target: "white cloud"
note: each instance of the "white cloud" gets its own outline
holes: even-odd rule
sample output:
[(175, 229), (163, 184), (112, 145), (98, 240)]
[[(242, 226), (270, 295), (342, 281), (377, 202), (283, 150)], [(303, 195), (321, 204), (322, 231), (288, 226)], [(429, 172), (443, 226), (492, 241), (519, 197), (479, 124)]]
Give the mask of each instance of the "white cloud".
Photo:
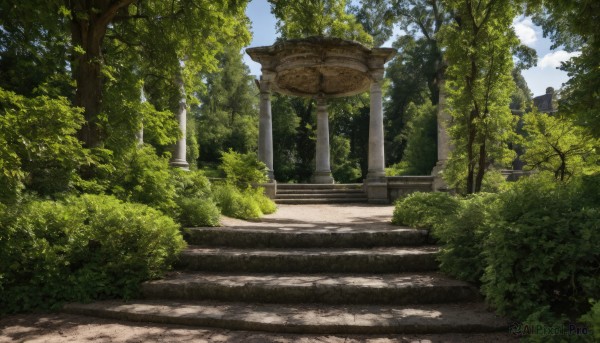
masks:
[(581, 55), (581, 52), (578, 51), (574, 52), (567, 52), (563, 50), (552, 52), (545, 55), (540, 61), (539, 66), (541, 69), (548, 68), (556, 68), (560, 67), (562, 61), (566, 61), (573, 57)]
[(518, 38), (520, 39), (521, 43), (526, 45), (530, 47), (538, 40), (537, 34), (534, 28), (535, 26), (532, 21), (530, 17), (522, 17), (520, 18), (516, 18), (513, 22), (513, 27)]

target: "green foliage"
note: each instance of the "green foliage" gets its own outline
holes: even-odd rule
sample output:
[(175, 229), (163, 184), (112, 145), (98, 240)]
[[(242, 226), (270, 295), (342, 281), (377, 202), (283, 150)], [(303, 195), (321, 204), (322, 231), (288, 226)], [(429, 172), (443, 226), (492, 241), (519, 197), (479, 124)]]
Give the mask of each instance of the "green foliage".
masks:
[(85, 195), (81, 197), (71, 197), (62, 202), (45, 201), (32, 199), (6, 210), (0, 219), (0, 312), (6, 313), (58, 307), (64, 301), (85, 301), (115, 297), (131, 297), (137, 294), (139, 285), (144, 280), (160, 277), (169, 267), (185, 244), (176, 224), (171, 219), (144, 205), (124, 203), (111, 196)]
[[(386, 69), (386, 75), (391, 81), (387, 93), (389, 99), (385, 104), (385, 114), (386, 159), (390, 165), (404, 159), (404, 153), (410, 139), (422, 139), (411, 135), (411, 131), (425, 129), (414, 123), (409, 123), (422, 115), (427, 117), (425, 107), (437, 106), (439, 92), (434, 82), (437, 72), (436, 59), (440, 58), (436, 52), (437, 43), (423, 39), (419, 39), (406, 35), (399, 38), (393, 45), (400, 53), (391, 61)], [(426, 137), (435, 136), (437, 132), (435, 128), (430, 132), (423, 132)], [(410, 124), (414, 128), (408, 128)]]
[(525, 153), (522, 158), (530, 169), (553, 172), (556, 179), (563, 181), (574, 175), (579, 175), (586, 172), (592, 172), (600, 169), (599, 158), (600, 140), (593, 137), (586, 128), (575, 125), (572, 119), (564, 116), (541, 113), (535, 111), (523, 115), (523, 129), (527, 136), (524, 142)]
[(402, 163), (403, 169), (394, 175), (426, 175), (430, 174), (437, 160), (437, 151), (436, 147), (437, 133), (437, 121), (436, 116), (437, 106), (433, 106), (428, 100), (422, 105), (417, 107), (414, 103), (410, 103), (406, 110), (409, 120), (404, 131), (405, 131), (407, 145), (403, 154)]
[(264, 189), (260, 187), (257, 187), (246, 190), (246, 193), (248, 193), (252, 199), (254, 201), (257, 203), (260, 209), (263, 214), (270, 214), (276, 212), (277, 208), (275, 202), (265, 195)]
[(277, 24), (277, 28), (284, 39), (303, 38), (314, 36), (322, 36), (343, 38), (358, 41), (371, 46), (373, 41), (372, 37), (364, 31), (363, 27), (357, 22), (354, 16), (346, 11), (347, 4), (347, 0), (270, 0), (271, 6), (271, 11), (278, 20)]
[(331, 142), (331, 146), (330, 150), (332, 163), (332, 174), (336, 182), (343, 183), (347, 183), (360, 182), (361, 178), (361, 171), (359, 163), (356, 159), (349, 158), (351, 151), (349, 139), (341, 136), (333, 136)]
[(542, 26), (545, 36), (549, 36), (553, 43), (552, 49), (560, 47), (570, 52), (579, 51), (581, 54), (562, 64), (561, 69), (569, 73), (569, 79), (562, 90), (563, 96), (559, 104), (559, 110), (573, 115), (581, 125), (587, 128), (595, 137), (600, 137), (600, 98), (597, 91), (600, 87), (600, 71), (597, 67), (600, 63), (600, 21), (597, 20), (598, 2), (593, 0), (575, 0), (571, 1), (551, 0), (543, 1), (544, 8), (536, 13), (533, 21)]
[(448, 193), (434, 192), (429, 193), (415, 192), (401, 199), (396, 202), (392, 220), (392, 223), (396, 225), (403, 225), (418, 228), (432, 229), (439, 225), (443, 225), (447, 217), (457, 212), (460, 206), (460, 201), (456, 198)]
[(600, 191), (598, 187), (600, 174), (564, 183), (553, 182), (551, 177), (541, 175), (520, 180), (499, 196), (498, 214), (489, 225), (490, 235), (485, 245), (487, 265), (483, 279), (484, 283), (483, 290), (489, 302), (501, 311), (522, 320), (545, 305), (558, 318), (562, 312), (569, 315), (582, 315), (589, 308), (588, 298), (600, 298), (600, 281), (597, 276), (597, 270), (600, 259), (597, 243), (600, 239), (600, 206), (596, 195), (589, 198), (588, 194)]
[(273, 158), (275, 179), (279, 182), (297, 181), (296, 163), (299, 157), (299, 153), (297, 147), (300, 119), (294, 110), (292, 103), (292, 97), (280, 95), (275, 93), (272, 99), (273, 142), (277, 142), (273, 147)]
[(229, 46), (219, 56), (219, 71), (206, 75), (207, 92), (200, 97), (202, 105), (194, 110), (198, 126), (198, 140), (200, 148), (200, 159), (204, 162), (217, 162), (221, 151), (233, 150), (244, 153), (255, 150), (258, 139), (258, 120), (257, 91), (255, 87), (253, 77), (249, 75), (249, 69), (243, 62), (239, 48)]
[(170, 171), (170, 182), (174, 187), (177, 199), (184, 198), (206, 198), (210, 196), (211, 192), (211, 185), (209, 181), (202, 171), (187, 171), (177, 168), (172, 168)]
[(593, 336), (596, 340), (600, 340), (600, 302), (596, 301), (597, 302), (591, 301), (592, 306), (589, 312), (585, 314), (585, 315), (581, 317), (581, 321), (587, 325)]
[(212, 199), (211, 184), (202, 171), (186, 171), (176, 168), (171, 170), (171, 176), (169, 182), (173, 184), (175, 191), (175, 198), (174, 200), (177, 205), (177, 209), (173, 213), (173, 217), (177, 219), (181, 225), (188, 227), (191, 226), (219, 226), (220, 211)]
[[(431, 234), (443, 244), (439, 256), (442, 271), (460, 279), (476, 283), (482, 283), (482, 290), (488, 302), (503, 314), (528, 324), (562, 325), (566, 319), (574, 320), (588, 312), (582, 319), (593, 325), (597, 317), (597, 309), (590, 310), (589, 299), (600, 298), (600, 280), (597, 276), (600, 254), (596, 244), (600, 237), (600, 174), (573, 178), (567, 182), (556, 182), (550, 174), (539, 174), (512, 183), (497, 194), (482, 193), (464, 198), (455, 198), (443, 193), (416, 193), (397, 202), (393, 219), (395, 224), (431, 229)], [(536, 341), (532, 335), (530, 341)]]
[(373, 46), (378, 47), (385, 43), (393, 34), (393, 23), (388, 13), (388, 4), (384, 1), (378, 0), (374, 1), (366, 0), (360, 0), (357, 6), (352, 5), (352, 3), (356, 4), (356, 1), (351, 1), (349, 8), (351, 13), (355, 15), (356, 19), (363, 27), (366, 32), (373, 37)]
[(171, 181), (171, 176), (169, 170), (168, 157), (163, 157), (157, 156), (154, 149), (147, 145), (139, 149), (133, 148), (126, 152), (123, 157), (114, 161), (114, 168), (108, 178), (110, 181), (109, 192), (124, 201), (131, 201), (145, 204), (160, 210), (166, 213), (172, 213), (176, 208), (175, 198), (176, 196), (175, 186)]
[(231, 217), (242, 219), (259, 219), (263, 214), (259, 204), (252, 197), (252, 191), (249, 187), (246, 191), (242, 191), (230, 184), (223, 184), (214, 186), (213, 192), (213, 196), (217, 205), (220, 209), (222, 214)]
[(220, 167), (225, 173), (227, 182), (241, 189), (245, 189), (258, 184), (268, 181), (267, 174), (267, 170), (265, 164), (259, 161), (254, 153), (250, 152), (245, 154), (238, 153), (230, 149), (228, 152), (223, 152), (221, 159), (222, 163)]
[(25, 188), (43, 195), (50, 195), (71, 190), (76, 176), (76, 171), (79, 166), (87, 161), (86, 152), (74, 135), (83, 122), (80, 109), (71, 107), (65, 98), (52, 99), (47, 96), (40, 96), (33, 98), (27, 98), (0, 88), (0, 167), (2, 171), (0, 175), (0, 201), (15, 201), (20, 191)]
[[(509, 109), (514, 83), (511, 73), (513, 68), (512, 50), (519, 46), (519, 42), (511, 26), (519, 1), (503, 1), (491, 0), (481, 1), (475, 6), (469, 1), (448, 0), (444, 2), (448, 9), (454, 12), (454, 22), (440, 31), (448, 65), (446, 86), (448, 111), (453, 118), (450, 132), (454, 149), (451, 154), (448, 168), (455, 168), (450, 174), (465, 179), (464, 193), (480, 192), (486, 170), (491, 164), (504, 165), (510, 163), (514, 158), (514, 154), (507, 146), (508, 142), (515, 140), (513, 130), (515, 120)], [(458, 183), (459, 179), (447, 179), (453, 188)]]
[(479, 284), (486, 265), (484, 250), (484, 245), (489, 234), (488, 229), (489, 224), (495, 219), (495, 212), (497, 195), (488, 193), (481, 193), (476, 195), (472, 195), (460, 201), (455, 211), (442, 218), (433, 219), (440, 224), (435, 225), (432, 234), (442, 245), (438, 259), (440, 263), (440, 270), (459, 279)]
[(194, 227), (219, 226), (220, 212), (218, 208), (211, 198), (182, 198), (177, 201), (180, 213), (179, 222), (186, 227)]

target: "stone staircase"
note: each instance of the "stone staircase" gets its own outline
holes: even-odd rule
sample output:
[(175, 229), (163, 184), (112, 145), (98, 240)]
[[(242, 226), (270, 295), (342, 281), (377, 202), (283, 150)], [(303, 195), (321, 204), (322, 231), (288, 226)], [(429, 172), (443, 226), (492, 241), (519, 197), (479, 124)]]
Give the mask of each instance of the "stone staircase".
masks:
[(164, 279), (146, 282), (142, 287), (142, 299), (130, 301), (107, 301), (88, 304), (69, 304), (64, 307), (65, 312), (126, 320), (284, 333), (315, 334), (395, 334), (482, 333), (508, 330), (507, 322), (486, 309), (477, 289), (466, 283), (451, 279), (438, 273), (436, 259), (437, 247), (431, 245), (427, 232), (387, 225), (316, 225), (299, 228), (292, 225), (263, 226), (259, 224), (251, 227), (199, 228), (187, 229), (185, 235), (190, 245), (181, 255), (175, 271)]
[(317, 204), (340, 203), (367, 203), (367, 197), (362, 184), (288, 184), (282, 183), (277, 185), (277, 192), (275, 202), (279, 204)]

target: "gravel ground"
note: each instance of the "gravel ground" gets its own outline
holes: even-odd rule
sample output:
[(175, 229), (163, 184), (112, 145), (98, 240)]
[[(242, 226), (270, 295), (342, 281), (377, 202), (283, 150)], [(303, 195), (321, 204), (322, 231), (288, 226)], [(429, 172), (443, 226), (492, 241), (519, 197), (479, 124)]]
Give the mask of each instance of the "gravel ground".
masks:
[(316, 342), (339, 343), (357, 343), (361, 342), (376, 343), (398, 343), (403, 342), (434, 343), (438, 342), (451, 343), (472, 343), (515, 342), (519, 341), (507, 333), (485, 334), (461, 334), (427, 335), (418, 336), (414, 335), (377, 336), (339, 336), (274, 334), (240, 331), (233, 331), (205, 328), (193, 328), (184, 326), (147, 324), (71, 315), (60, 314), (38, 314), (14, 315), (0, 319), (0, 343), (15, 342), (42, 342), (55, 343), (78, 342), (121, 342), (126, 343), (149, 342), (217, 342), (264, 343), (274, 342), (283, 343), (301, 343)]

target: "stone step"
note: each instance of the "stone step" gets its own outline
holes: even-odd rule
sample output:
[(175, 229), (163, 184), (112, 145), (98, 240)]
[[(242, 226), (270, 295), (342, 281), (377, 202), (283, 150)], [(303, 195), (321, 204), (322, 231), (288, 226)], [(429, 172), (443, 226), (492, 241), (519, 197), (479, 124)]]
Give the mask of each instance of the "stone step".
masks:
[(192, 246), (181, 254), (177, 265), (178, 269), (208, 271), (231, 272), (263, 272), (274, 273), (279, 272), (288, 273), (292, 272), (305, 273), (388, 273), (435, 271), (439, 268), (436, 259), (438, 248), (433, 246), (414, 248), (387, 248), (359, 249), (320, 248), (304, 249), (277, 249), (259, 250), (220, 248), (207, 248)]
[(362, 189), (363, 185), (359, 183), (355, 184), (292, 184), (279, 183), (277, 186), (277, 190), (286, 190), (309, 189), (328, 189), (332, 190), (339, 189), (345, 190), (344, 189), (350, 190), (355, 189)]
[(146, 282), (141, 285), (141, 294), (148, 299), (211, 300), (271, 303), (312, 303), (335, 304), (416, 304), (480, 301), (479, 290), (466, 283), (450, 279), (437, 273), (365, 275), (355, 274), (235, 274), (189, 273), (177, 272), (170, 275), (166, 279)]
[(252, 228), (244, 227), (194, 228), (184, 229), (184, 237), (189, 244), (218, 247), (259, 248), (320, 248), (333, 247), (358, 248), (406, 246), (416, 246), (426, 244), (430, 239), (427, 231), (387, 225), (369, 225), (365, 226), (332, 224), (329, 226), (292, 228), (284, 225), (275, 227)]
[(282, 194), (325, 194), (329, 195), (334, 194), (365, 194), (364, 189), (278, 189), (277, 194), (278, 196)]
[(364, 192), (350, 193), (344, 192), (346, 193), (334, 193), (330, 194), (322, 193), (305, 193), (283, 194), (276, 194), (276, 200), (291, 199), (352, 199), (357, 198), (362, 199), (366, 199)]
[(302, 198), (280, 199), (275, 199), (276, 204), (289, 204), (293, 205), (294, 204), (298, 205), (307, 204), (331, 204), (354, 203), (367, 203), (368, 199), (364, 196), (360, 198)]
[(68, 313), (131, 321), (175, 324), (236, 330), (246, 330), (285, 333), (312, 334), (383, 334), (458, 333), (508, 332), (508, 322), (487, 310), (483, 304), (477, 303), (423, 305), (411, 306), (333, 306), (321, 305), (261, 304), (203, 302), (141, 301), (137, 300), (132, 302), (106, 301), (87, 304), (66, 304), (62, 310)]

